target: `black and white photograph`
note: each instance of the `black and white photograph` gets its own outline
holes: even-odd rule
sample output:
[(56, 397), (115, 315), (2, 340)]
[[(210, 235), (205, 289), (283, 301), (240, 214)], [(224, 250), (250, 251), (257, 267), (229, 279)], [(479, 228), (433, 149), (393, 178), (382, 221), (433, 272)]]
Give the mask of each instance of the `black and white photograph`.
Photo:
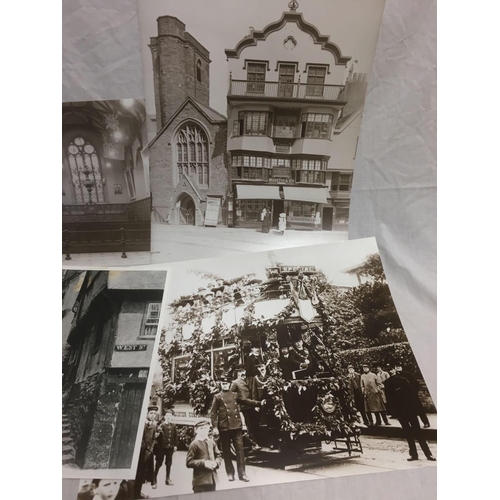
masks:
[(62, 104), (62, 239), (63, 265), (70, 267), (141, 265), (150, 263), (151, 235), (151, 206), (149, 168), (142, 151), (147, 147), (147, 122), (143, 99), (124, 99), (112, 101), (68, 102)]
[(259, 251), (347, 240), (354, 166), (366, 92), (384, 7), (384, 0), (358, 1), (345, 0), (321, 1), (214, 0), (207, 2), (192, 0), (140, 0), (138, 4), (147, 119), (151, 133), (145, 153), (150, 167), (152, 202), (152, 262), (156, 263), (230, 255), (243, 251)]
[[(135, 483), (117, 483), (116, 490), (126, 487), (133, 498), (150, 498), (191, 493), (435, 466), (437, 445), (437, 413), (394, 304), (374, 238), (259, 253), (244, 256), (173, 264), (167, 294), (168, 313), (159, 338), (158, 358), (152, 384)], [(80, 485), (82, 493), (96, 486), (89, 482)]]
[(140, 442), (139, 424), (147, 409), (146, 389), (158, 331), (166, 278), (166, 271), (85, 271), (68, 269), (62, 271), (62, 473), (65, 478), (129, 477), (138, 460), (138, 452), (134, 452)]

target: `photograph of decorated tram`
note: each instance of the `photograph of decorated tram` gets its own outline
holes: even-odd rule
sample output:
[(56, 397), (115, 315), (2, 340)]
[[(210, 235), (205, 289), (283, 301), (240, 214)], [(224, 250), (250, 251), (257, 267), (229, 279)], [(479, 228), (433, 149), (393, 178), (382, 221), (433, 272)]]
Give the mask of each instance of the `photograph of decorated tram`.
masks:
[(161, 373), (153, 389), (153, 395), (164, 410), (171, 407), (186, 444), (191, 438), (194, 423), (199, 416), (209, 416), (213, 397), (220, 391), (219, 378), (228, 377), (233, 381), (243, 368), (252, 399), (263, 402), (258, 411), (246, 412), (246, 448), (254, 454), (272, 453), (290, 457), (312, 452), (358, 454), (362, 452), (359, 436), (358, 418), (333, 348), (334, 333), (328, 318), (328, 305), (323, 293), (327, 279), (313, 266), (294, 266), (276, 265), (266, 269), (267, 280), (257, 279), (255, 273), (230, 280), (214, 279), (195, 293), (183, 296), (171, 304), (171, 321), (162, 333), (159, 350)]

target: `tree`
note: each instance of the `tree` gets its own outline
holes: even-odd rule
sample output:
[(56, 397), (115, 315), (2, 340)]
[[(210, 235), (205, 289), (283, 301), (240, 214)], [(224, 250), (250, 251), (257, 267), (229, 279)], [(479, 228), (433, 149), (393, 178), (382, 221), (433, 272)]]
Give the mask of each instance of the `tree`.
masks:
[(354, 287), (345, 294), (347, 300), (351, 301), (361, 314), (361, 318), (364, 325), (364, 336), (373, 339), (377, 338), (380, 334), (388, 329), (397, 329), (402, 328), (401, 321), (395, 307), (383, 269), (379, 254), (370, 255), (360, 268), (359, 275), (370, 278), (370, 280), (358, 286)]

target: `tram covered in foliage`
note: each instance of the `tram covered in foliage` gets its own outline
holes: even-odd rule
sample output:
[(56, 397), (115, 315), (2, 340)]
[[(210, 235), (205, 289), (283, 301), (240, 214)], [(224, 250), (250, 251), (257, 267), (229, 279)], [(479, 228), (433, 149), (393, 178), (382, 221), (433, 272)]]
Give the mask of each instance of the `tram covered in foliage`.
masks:
[(312, 447), (320, 447), (322, 442), (334, 443), (331, 452), (361, 452), (357, 415), (335, 355), (335, 337), (331, 306), (328, 299), (332, 287), (321, 272), (317, 272), (314, 266), (293, 266), (278, 265), (266, 269), (267, 280), (256, 279), (256, 275), (246, 275), (230, 280), (215, 279), (205, 288), (201, 288), (191, 295), (182, 297), (171, 304), (171, 323), (162, 333), (159, 350), (163, 376), (162, 385), (156, 389), (156, 395), (161, 398), (163, 408), (173, 408), (178, 423), (187, 442), (190, 438), (189, 428), (198, 416), (209, 415), (213, 397), (220, 389), (218, 381), (222, 376), (234, 377), (236, 367), (247, 363), (251, 350), (258, 351), (261, 362), (266, 366), (266, 374), (261, 387), (266, 401), (260, 412), (257, 432), (253, 438), (259, 447), (276, 452), (300, 453)]

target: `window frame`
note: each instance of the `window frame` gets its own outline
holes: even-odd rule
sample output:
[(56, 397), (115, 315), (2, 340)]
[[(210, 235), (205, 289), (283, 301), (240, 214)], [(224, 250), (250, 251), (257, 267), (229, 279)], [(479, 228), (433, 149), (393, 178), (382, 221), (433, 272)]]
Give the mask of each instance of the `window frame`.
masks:
[[(141, 332), (139, 337), (145, 339), (155, 339), (158, 332), (159, 321), (161, 313), (161, 308), (162, 302), (147, 302), (145, 309), (143, 325), (142, 324)], [(156, 329), (154, 335), (150, 334), (146, 334), (146, 329), (149, 327), (154, 327), (155, 325)], [(152, 322), (150, 316), (152, 312), (157, 312), (158, 314), (157, 322)], [(152, 311), (153, 307), (151, 306), (157, 306), (157, 311)]]

